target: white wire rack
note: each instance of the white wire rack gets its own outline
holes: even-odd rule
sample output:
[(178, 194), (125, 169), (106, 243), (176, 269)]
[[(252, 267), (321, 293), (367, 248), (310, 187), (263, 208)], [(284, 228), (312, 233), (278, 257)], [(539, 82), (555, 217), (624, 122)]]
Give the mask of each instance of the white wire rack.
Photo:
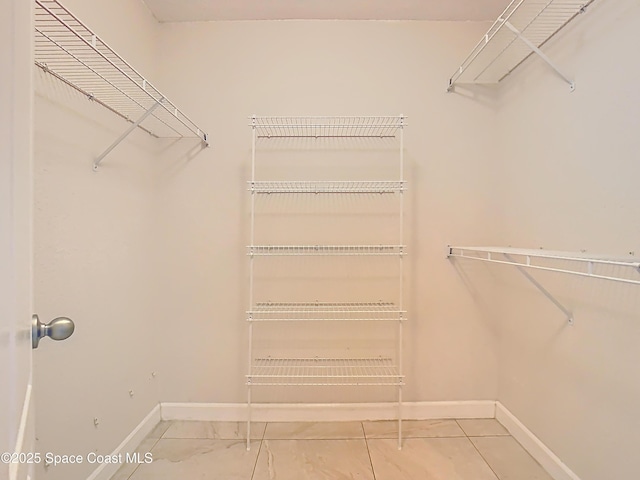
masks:
[(307, 245), (303, 246), (297, 245), (254, 245), (248, 247), (248, 255), (255, 256), (364, 256), (387, 255), (402, 255), (406, 254), (406, 247), (402, 245)]
[(402, 181), (255, 181), (249, 182), (249, 190), (259, 194), (296, 193), (310, 193), (314, 194), (327, 193), (331, 194), (338, 193), (352, 194), (387, 193), (394, 193), (403, 191), (406, 187), (406, 182)]
[(253, 309), (247, 312), (247, 320), (255, 322), (282, 321), (391, 321), (406, 320), (406, 311), (399, 309), (397, 305), (391, 302), (373, 302), (345, 303), (311, 302), (306, 303), (298, 302), (284, 302), (280, 303), (260, 302), (255, 305)]
[(478, 43), (449, 80), (449, 91), (457, 84), (472, 83), (498, 83), (508, 75), (533, 53), (537, 54), (555, 70), (574, 90), (574, 82), (563, 74), (540, 49), (547, 41), (579, 14), (595, 0), (512, 0), (511, 2)]
[(254, 128), (258, 138), (306, 137), (310, 138), (333, 137), (364, 137), (391, 138), (396, 136), (399, 130), (406, 126), (406, 116), (318, 116), (314, 117), (256, 116), (250, 117), (250, 126)]
[[(56, 0), (35, 0), (35, 63), (38, 67), (129, 122), (132, 130), (137, 127), (156, 137), (171, 138), (198, 137), (208, 146), (207, 134), (203, 131), (138, 72), (83, 23)], [(109, 153), (124, 137), (122, 137), (102, 155)], [(103, 159), (99, 157), (96, 165)]]
[(403, 376), (398, 373), (397, 367), (390, 358), (377, 357), (376, 358), (255, 358), (250, 373), (247, 377), (247, 385), (292, 385), (321, 386), (342, 385), (365, 386), (400, 386), (404, 384)]
[[(251, 178), (248, 189), (251, 193), (250, 244), (247, 248), (250, 260), (248, 324), (247, 425), (247, 449), (250, 449), (250, 436), (252, 409), (252, 389), (256, 386), (300, 386), (377, 385), (394, 387), (397, 392), (398, 448), (402, 446), (403, 327), (407, 313), (403, 308), (403, 260), (405, 253), (403, 212), (405, 183), (404, 178), (404, 128), (407, 118), (403, 116), (376, 116), (266, 117), (253, 115), (250, 119), (252, 134)], [(397, 194), (388, 196), (389, 201), (398, 202), (398, 245), (256, 245), (256, 202), (264, 200), (265, 194)], [(319, 302), (269, 302), (255, 303), (254, 281), (255, 263), (268, 256), (377, 256), (396, 257), (399, 264), (397, 304), (389, 302), (353, 302), (341, 303)], [(367, 143), (367, 151), (374, 151), (377, 145), (386, 150), (392, 144), (398, 148), (398, 174), (391, 176), (393, 180), (377, 181), (362, 180), (340, 181), (313, 180), (263, 181), (257, 179), (256, 172), (258, 145), (270, 149), (278, 138), (288, 139), (297, 138), (307, 139), (330, 138), (326, 143), (336, 144), (340, 149), (358, 148), (362, 150), (362, 144)], [(395, 352), (396, 364), (389, 358), (284, 358), (287, 352), (277, 352), (278, 358), (254, 358), (270, 352), (254, 353), (254, 324), (263, 323), (257, 330), (261, 334), (269, 327), (264, 323), (329, 321), (339, 330), (339, 322), (362, 321), (394, 321), (397, 326), (396, 337), (389, 340), (396, 343)], [(302, 154), (310, 142), (285, 140), (274, 144), (281, 148), (294, 148)], [(307, 172), (301, 162), (301, 173)]]

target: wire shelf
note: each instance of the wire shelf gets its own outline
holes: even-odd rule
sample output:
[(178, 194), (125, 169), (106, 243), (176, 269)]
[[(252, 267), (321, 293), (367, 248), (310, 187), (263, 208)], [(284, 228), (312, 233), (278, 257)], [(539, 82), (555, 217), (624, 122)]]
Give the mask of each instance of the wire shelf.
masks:
[(252, 116), (248, 125), (255, 129), (258, 138), (305, 137), (310, 138), (335, 137), (392, 138), (396, 136), (397, 132), (406, 125), (406, 116), (332, 116), (296, 117)]
[[(177, 138), (186, 137), (198, 137), (207, 144), (207, 135), (192, 121), (139, 73), (86, 26), (56, 0), (35, 0), (35, 65), (124, 119), (155, 137)], [(135, 125), (142, 117), (143, 121)]]
[[(622, 275), (618, 268), (610, 273), (601, 273), (596, 269), (608, 266), (615, 267), (626, 267), (640, 273), (640, 259), (632, 256), (625, 257), (610, 255), (593, 254), (581, 252), (550, 251), (538, 249), (526, 249), (507, 247), (468, 247), (448, 246), (448, 256), (516, 266), (522, 268), (526, 268), (556, 272), (633, 284), (640, 285), (640, 279), (635, 279)], [(543, 264), (543, 260), (561, 262), (558, 266), (549, 266), (548, 262)]]
[(249, 190), (254, 193), (263, 194), (279, 194), (298, 193), (327, 194), (340, 193), (347, 194), (394, 193), (404, 191), (406, 182), (402, 181), (255, 181), (249, 183)]
[(508, 75), (533, 53), (534, 49), (519, 37), (512, 27), (538, 49), (595, 0), (513, 0), (478, 43), (449, 80), (449, 89), (460, 83), (498, 83)]
[(247, 385), (285, 385), (328, 386), (332, 385), (377, 386), (399, 386), (404, 385), (404, 376), (399, 374), (396, 366), (390, 358), (376, 357), (378, 358), (259, 358), (255, 359), (251, 368), (251, 372), (247, 377)]
[(280, 303), (266, 302), (256, 303), (253, 309), (247, 312), (247, 320), (255, 322), (284, 321), (399, 321), (406, 320), (406, 311), (400, 309), (394, 303), (388, 302), (331, 303), (325, 302), (284, 302)]
[(254, 256), (361, 256), (392, 255), (402, 255), (406, 254), (406, 246), (402, 245), (311, 245), (303, 246), (289, 245), (283, 246), (271, 245), (263, 246), (254, 245), (248, 247), (248, 255)]

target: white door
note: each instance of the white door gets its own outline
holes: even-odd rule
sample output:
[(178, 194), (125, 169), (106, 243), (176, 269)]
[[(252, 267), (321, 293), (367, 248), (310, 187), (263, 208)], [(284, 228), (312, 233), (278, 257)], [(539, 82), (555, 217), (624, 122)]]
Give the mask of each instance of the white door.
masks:
[(32, 59), (32, 0), (0, 0), (0, 104), (0, 383), (0, 479), (21, 480), (33, 478), (34, 446), (31, 332), (32, 299), (31, 284), (32, 229), (31, 225), (32, 185), (32, 83), (31, 79)]

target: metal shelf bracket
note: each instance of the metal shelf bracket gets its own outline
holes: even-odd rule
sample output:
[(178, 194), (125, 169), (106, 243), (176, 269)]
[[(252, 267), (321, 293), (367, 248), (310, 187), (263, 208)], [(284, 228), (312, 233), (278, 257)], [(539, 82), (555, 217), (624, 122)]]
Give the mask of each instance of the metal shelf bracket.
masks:
[[(630, 257), (623, 257), (608, 255), (595, 255), (584, 252), (569, 252), (526, 249), (507, 247), (462, 247), (448, 245), (447, 250), (447, 259), (456, 257), (492, 263), (515, 266), (525, 277), (559, 309), (566, 315), (569, 324), (573, 325), (574, 320), (572, 312), (560, 302), (533, 277), (526, 270), (531, 269), (554, 272), (635, 285), (640, 285), (640, 280), (624, 275), (619, 272), (608, 273), (599, 269), (604, 268), (610, 268), (615, 267), (634, 271), (640, 274), (640, 260), (630, 251)], [(547, 266), (533, 261), (541, 259), (551, 261), (569, 262), (573, 266)], [(503, 255), (497, 258), (493, 255)]]
[(116, 147), (134, 130), (150, 115), (151, 115), (156, 108), (161, 105), (165, 98), (162, 98), (155, 103), (137, 120), (117, 139), (100, 155), (94, 160), (93, 165), (93, 170), (98, 172), (99, 165), (104, 158)]
[(575, 82), (565, 75), (545, 53), (527, 38), (515, 27), (507, 20), (499, 19), (511, 31), (525, 44), (546, 63), (564, 80), (569, 84), (570, 90), (572, 93), (575, 89)]
[[(567, 319), (569, 325), (573, 325), (574, 323), (573, 313), (560, 302), (545, 288), (530, 274), (521, 266), (515, 265), (518, 270), (524, 276), (548, 299), (560, 310), (564, 313)], [(508, 261), (516, 263), (511, 256), (505, 253), (504, 256)]]
[(447, 258), (451, 259), (455, 257), (474, 259), (497, 263), (506, 263), (515, 266), (522, 275), (526, 278), (548, 299), (560, 310), (562, 311), (567, 318), (568, 324), (572, 326), (574, 323), (574, 318), (572, 312), (559, 301), (530, 274), (525, 270), (524, 266), (530, 266), (530, 258), (527, 258), (527, 265), (520, 265), (512, 256), (505, 252), (495, 252), (502, 254), (506, 259), (506, 261), (501, 261), (494, 258), (493, 259), (492, 252), (486, 252), (488, 257), (484, 258), (463, 255), (466, 249), (460, 249), (460, 254), (455, 254), (453, 250), (457, 247), (447, 246)]

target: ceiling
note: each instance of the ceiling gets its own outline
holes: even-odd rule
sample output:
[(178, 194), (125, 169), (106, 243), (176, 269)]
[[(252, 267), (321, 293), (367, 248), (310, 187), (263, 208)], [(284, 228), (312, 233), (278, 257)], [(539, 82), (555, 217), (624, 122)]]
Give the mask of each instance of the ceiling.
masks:
[(323, 19), (376, 20), (440, 20), (463, 21), (495, 20), (508, 4), (510, 0), (179, 0), (144, 0), (159, 22), (233, 20)]

